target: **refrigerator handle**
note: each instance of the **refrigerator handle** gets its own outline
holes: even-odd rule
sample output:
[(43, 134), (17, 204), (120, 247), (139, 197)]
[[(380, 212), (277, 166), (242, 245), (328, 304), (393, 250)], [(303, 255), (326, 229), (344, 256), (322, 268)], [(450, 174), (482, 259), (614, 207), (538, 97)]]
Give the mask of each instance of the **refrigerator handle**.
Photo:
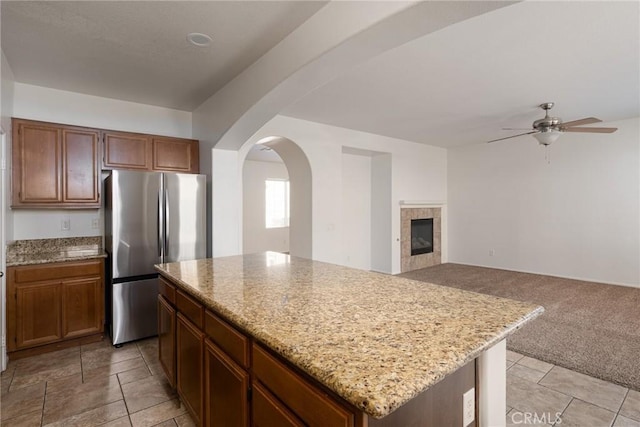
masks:
[(170, 212), (169, 205), (170, 207), (169, 194), (165, 188), (164, 193), (165, 220), (164, 225), (164, 242), (165, 246), (164, 253), (167, 258), (169, 255), (169, 251), (170, 221)]
[(158, 255), (162, 262), (164, 262), (164, 224), (165, 220), (164, 215), (164, 204), (162, 198), (162, 189), (158, 193), (157, 220), (158, 228), (157, 237)]

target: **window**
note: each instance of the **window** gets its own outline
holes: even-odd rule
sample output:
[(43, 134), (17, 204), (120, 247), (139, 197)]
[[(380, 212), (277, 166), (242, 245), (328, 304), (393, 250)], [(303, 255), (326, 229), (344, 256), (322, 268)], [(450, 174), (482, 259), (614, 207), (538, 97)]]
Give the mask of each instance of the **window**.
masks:
[(272, 228), (289, 227), (289, 201), (290, 193), (288, 180), (281, 180), (267, 179), (265, 182), (265, 208), (266, 228)]

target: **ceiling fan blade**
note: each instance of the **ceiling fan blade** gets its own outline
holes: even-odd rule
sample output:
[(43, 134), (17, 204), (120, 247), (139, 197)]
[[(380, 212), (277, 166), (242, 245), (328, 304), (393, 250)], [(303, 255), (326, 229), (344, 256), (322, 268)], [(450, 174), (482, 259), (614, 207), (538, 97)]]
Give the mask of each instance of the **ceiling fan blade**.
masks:
[(487, 141), (487, 143), (490, 143), (507, 139), (514, 138), (520, 136), (527, 135), (535, 133), (539, 133), (537, 132), (539, 131), (535, 130), (533, 131), (532, 131), (516, 135), (506, 137)]
[(533, 130), (530, 128), (502, 128), (502, 130)]
[(573, 127), (588, 124), (590, 124), (602, 122), (603, 121), (599, 119), (594, 117), (590, 117), (588, 118), (587, 118), (571, 121), (564, 123), (562, 123), (561, 127)]
[(560, 129), (564, 132), (573, 132), (596, 133), (611, 133), (615, 132), (618, 128), (600, 127), (572, 127), (566, 128), (563, 127)]

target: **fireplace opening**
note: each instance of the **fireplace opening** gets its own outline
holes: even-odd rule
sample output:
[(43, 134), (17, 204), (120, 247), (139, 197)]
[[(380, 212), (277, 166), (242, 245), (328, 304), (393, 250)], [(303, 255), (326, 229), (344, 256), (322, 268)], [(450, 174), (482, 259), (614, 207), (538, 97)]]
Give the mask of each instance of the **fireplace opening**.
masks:
[(433, 218), (426, 219), (419, 219), (411, 220), (411, 256), (433, 252)]

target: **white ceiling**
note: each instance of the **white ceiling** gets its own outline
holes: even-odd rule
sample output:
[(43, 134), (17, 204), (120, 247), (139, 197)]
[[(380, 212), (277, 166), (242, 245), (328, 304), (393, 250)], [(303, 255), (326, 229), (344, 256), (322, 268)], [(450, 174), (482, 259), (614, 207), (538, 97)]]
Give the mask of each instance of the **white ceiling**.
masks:
[[(18, 82), (37, 85), (87, 94), (191, 111), (260, 57), (322, 7), (326, 1), (86, 1), (82, 2), (34, 1), (3, 1), (1, 5), (2, 48)], [(186, 41), (186, 35), (192, 32), (206, 33), (213, 38), (212, 46), (205, 48), (194, 47)]]
[(525, 2), (502, 8), (451, 26), (408, 43), (379, 56), (313, 92), (283, 112), (288, 116), (444, 147), (477, 143), (524, 132), (500, 130), (503, 127), (529, 128), (534, 120), (545, 115), (536, 105), (551, 101), (556, 103), (552, 113), (565, 121), (594, 116), (606, 122), (640, 116), (640, 2), (574, 2)]
[[(283, 115), (445, 147), (477, 143), (509, 135), (502, 127), (527, 127), (543, 114), (536, 105), (550, 101), (557, 103), (552, 113), (566, 121), (595, 115), (606, 122), (640, 116), (640, 2), (582, 1), (530, 1), (511, 5), (450, 26), (389, 51), (346, 73), (283, 110)], [(295, 1), (159, 1), (13, 2), (2, 0), (2, 48), (18, 82), (191, 111), (317, 12), (326, 2)], [(184, 40), (188, 32), (205, 32), (215, 39), (210, 48), (196, 48)]]

